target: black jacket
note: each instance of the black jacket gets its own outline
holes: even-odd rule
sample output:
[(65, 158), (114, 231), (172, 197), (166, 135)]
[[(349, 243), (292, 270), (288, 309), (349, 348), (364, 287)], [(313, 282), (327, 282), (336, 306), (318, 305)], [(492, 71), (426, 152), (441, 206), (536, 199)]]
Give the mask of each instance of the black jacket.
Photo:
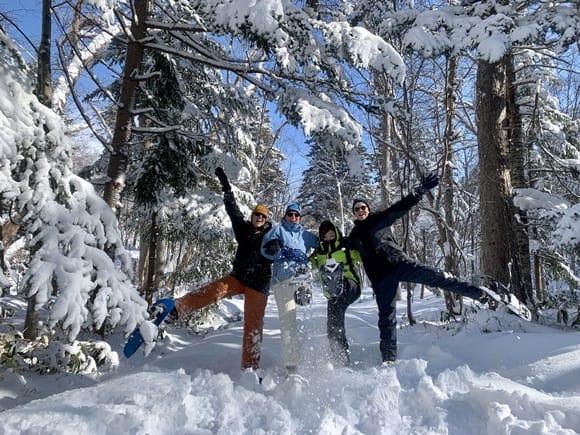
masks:
[(234, 233), (238, 245), (233, 262), (233, 269), (231, 274), (243, 284), (253, 289), (263, 293), (268, 294), (272, 275), (272, 262), (261, 255), (260, 250), (263, 237), (271, 228), (271, 224), (268, 220), (264, 226), (259, 229), (255, 229), (250, 221), (244, 219), (244, 217), (239, 208), (232, 193), (224, 193), (224, 202), (226, 210), (231, 220)]
[(421, 197), (415, 193), (411, 193), (385, 210), (376, 213), (372, 213), (363, 221), (355, 221), (355, 225), (348, 238), (351, 247), (360, 252), (366, 272), (372, 284), (377, 284), (396, 269), (399, 262), (407, 257), (394, 238), (391, 227), (396, 221), (406, 215), (410, 209), (418, 203)]

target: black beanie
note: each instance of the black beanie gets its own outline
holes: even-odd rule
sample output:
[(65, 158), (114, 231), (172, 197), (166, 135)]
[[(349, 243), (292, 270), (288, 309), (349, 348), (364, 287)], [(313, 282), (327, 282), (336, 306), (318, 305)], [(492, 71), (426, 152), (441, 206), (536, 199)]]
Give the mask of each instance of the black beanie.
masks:
[(360, 203), (364, 203), (367, 207), (370, 213), (370, 208), (369, 204), (367, 200), (362, 198), (356, 198), (353, 202), (352, 208), (352, 212), (355, 213), (355, 204)]

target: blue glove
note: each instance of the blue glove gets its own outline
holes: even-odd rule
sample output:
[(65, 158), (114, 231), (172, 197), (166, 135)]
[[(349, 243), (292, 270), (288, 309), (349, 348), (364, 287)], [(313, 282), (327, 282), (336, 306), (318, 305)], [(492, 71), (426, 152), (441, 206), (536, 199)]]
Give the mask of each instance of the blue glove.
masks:
[(289, 248), (285, 246), (281, 248), (281, 257), (290, 261), (294, 261), (299, 263), (303, 263), (308, 261), (308, 259), (303, 251), (296, 249)]

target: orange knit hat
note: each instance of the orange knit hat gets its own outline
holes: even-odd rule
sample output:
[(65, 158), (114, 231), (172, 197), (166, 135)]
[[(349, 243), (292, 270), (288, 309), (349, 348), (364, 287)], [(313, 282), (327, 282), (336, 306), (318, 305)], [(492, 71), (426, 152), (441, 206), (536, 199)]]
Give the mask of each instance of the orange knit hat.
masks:
[(270, 215), (266, 206), (262, 204), (258, 204), (253, 210), (253, 213), (259, 213), (264, 215), (267, 217)]

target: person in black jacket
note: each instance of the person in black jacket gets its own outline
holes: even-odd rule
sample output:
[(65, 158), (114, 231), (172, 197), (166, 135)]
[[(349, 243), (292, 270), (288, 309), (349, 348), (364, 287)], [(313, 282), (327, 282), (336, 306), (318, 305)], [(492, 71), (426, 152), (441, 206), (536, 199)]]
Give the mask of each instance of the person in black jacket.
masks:
[(396, 295), (399, 282), (411, 282), (441, 288), (483, 302), (487, 301), (487, 295), (482, 289), (459, 279), (448, 273), (419, 263), (409, 258), (395, 241), (391, 228), (394, 223), (408, 213), (410, 209), (418, 203), (424, 193), (438, 185), (439, 181), (435, 173), (422, 178), (421, 184), (411, 193), (383, 211), (371, 213), (369, 203), (364, 199), (355, 199), (353, 203), (354, 226), (348, 238), (349, 245), (360, 252), (367, 276), (371, 282), (379, 312), (380, 350), (384, 363), (396, 362), (397, 356), (396, 315)]
[(175, 307), (166, 320), (170, 324), (178, 319), (219, 300), (238, 294), (244, 294), (244, 325), (242, 351), (242, 369), (257, 369), (259, 365), (263, 332), (264, 315), (268, 297), (272, 275), (272, 261), (262, 256), (260, 252), (263, 237), (272, 227), (268, 219), (268, 210), (265, 205), (259, 204), (253, 209), (250, 221), (245, 220), (236, 202), (226, 175), (222, 168), (218, 167), (215, 172), (221, 183), (226, 210), (231, 220), (234, 233), (238, 245), (233, 262), (233, 270), (227, 275), (179, 298), (175, 299)]

